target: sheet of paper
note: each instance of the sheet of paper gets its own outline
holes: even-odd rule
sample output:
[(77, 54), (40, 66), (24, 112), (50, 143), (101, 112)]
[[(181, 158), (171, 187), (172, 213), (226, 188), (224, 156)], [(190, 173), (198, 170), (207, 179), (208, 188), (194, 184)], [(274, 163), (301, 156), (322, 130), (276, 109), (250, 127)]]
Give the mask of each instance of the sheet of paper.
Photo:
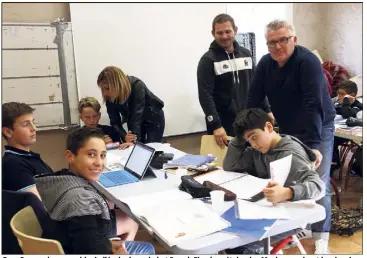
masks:
[(292, 154), (290, 155), (275, 161), (271, 162), (270, 163), (270, 174), (273, 181), (277, 182), (281, 185), (283, 186), (287, 179), (289, 174), (292, 162), (292, 157), (293, 155)]
[(198, 238), (221, 230), (231, 225), (230, 223), (223, 219), (217, 214), (211, 210), (200, 200), (182, 200), (174, 202), (161, 204), (146, 211), (143, 215), (145, 219), (158, 235), (170, 246), (176, 245), (181, 241)]
[(191, 195), (185, 192), (181, 191), (177, 189), (169, 190), (142, 195), (129, 197), (125, 198), (120, 198), (120, 200), (128, 205), (133, 212), (139, 214), (143, 214), (145, 209), (151, 210), (151, 207), (156, 206), (162, 203), (168, 203), (168, 202), (184, 200), (192, 199)]
[(248, 199), (250, 198), (261, 191), (265, 188), (269, 181), (269, 179), (263, 179), (259, 178), (249, 175), (242, 177), (232, 181), (222, 184), (221, 186), (233, 192), (237, 195), (237, 198), (244, 199)]
[(107, 164), (112, 164), (118, 162), (120, 162), (122, 158), (122, 157), (113, 153), (108, 151), (106, 155), (106, 158)]
[(275, 206), (265, 200), (257, 202), (251, 202), (243, 200), (237, 200), (236, 208), (237, 208), (238, 217), (241, 219), (290, 219), (290, 216), (285, 207), (280, 205), (275, 205)]
[(155, 151), (171, 152), (169, 151), (170, 149), (170, 144), (168, 143), (164, 143), (154, 142), (153, 143), (149, 143), (145, 144), (155, 149)]
[(209, 181), (211, 182), (219, 185), (233, 180), (244, 176), (247, 176), (247, 174), (243, 173), (232, 172), (228, 171), (219, 170), (211, 172), (195, 177), (195, 180), (201, 183), (201, 184), (205, 181)]

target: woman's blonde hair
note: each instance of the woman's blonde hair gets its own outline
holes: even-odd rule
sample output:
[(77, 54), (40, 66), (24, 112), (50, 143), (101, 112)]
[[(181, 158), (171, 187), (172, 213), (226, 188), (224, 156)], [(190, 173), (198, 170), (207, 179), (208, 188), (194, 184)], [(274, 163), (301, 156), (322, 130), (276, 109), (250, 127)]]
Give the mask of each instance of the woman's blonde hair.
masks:
[(131, 85), (128, 77), (124, 74), (122, 70), (117, 67), (113, 66), (109, 66), (105, 68), (104, 68), (99, 75), (97, 80), (97, 84), (100, 86), (101, 83), (106, 84), (110, 89), (112, 93), (112, 96), (108, 97), (103, 96), (104, 101), (108, 100), (112, 102), (116, 102), (123, 103), (127, 100), (130, 95), (131, 91)]

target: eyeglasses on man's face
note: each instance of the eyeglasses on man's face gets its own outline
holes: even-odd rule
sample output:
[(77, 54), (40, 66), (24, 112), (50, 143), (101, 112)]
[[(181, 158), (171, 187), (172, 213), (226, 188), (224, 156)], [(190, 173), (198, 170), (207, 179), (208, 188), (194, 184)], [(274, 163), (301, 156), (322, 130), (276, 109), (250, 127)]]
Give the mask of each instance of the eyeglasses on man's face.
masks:
[(278, 42), (280, 46), (283, 46), (287, 44), (290, 38), (294, 37), (292, 36), (288, 36), (290, 37), (283, 37), (276, 41), (275, 40), (271, 41), (269, 41), (266, 43), (268, 47), (272, 48), (276, 47), (276, 45)]

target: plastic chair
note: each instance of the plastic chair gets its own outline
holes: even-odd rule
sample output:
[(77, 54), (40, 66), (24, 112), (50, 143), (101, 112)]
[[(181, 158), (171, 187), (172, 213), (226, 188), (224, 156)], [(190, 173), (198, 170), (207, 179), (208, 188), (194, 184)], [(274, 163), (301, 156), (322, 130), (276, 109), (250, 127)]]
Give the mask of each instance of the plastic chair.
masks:
[(9, 223), (14, 234), (17, 238), (19, 244), (24, 254), (64, 254), (63, 249), (59, 241), (49, 239), (45, 239), (41, 238), (42, 234), (42, 229), (34, 211), (31, 206), (27, 206), (15, 214)]
[[(217, 158), (218, 159), (214, 162), (218, 163), (218, 165), (222, 166), (224, 158), (227, 152), (228, 148), (228, 147), (223, 148), (225, 149), (220, 148), (217, 144), (214, 136), (212, 135), (203, 135), (201, 139), (200, 155), (206, 155), (210, 154)], [(229, 140), (233, 137), (228, 136)]]

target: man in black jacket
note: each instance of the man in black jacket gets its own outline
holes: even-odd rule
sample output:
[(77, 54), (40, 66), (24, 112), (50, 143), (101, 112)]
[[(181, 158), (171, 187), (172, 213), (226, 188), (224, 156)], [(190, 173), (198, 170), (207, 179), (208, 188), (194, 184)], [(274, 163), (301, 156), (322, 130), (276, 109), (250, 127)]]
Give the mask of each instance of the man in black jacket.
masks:
[[(234, 40), (237, 33), (237, 28), (232, 17), (226, 14), (219, 14), (214, 19), (212, 25), (212, 34), (215, 39), (211, 44), (209, 50), (201, 58), (198, 65), (197, 76), (199, 96), (199, 100), (202, 108), (205, 114), (208, 134), (214, 134), (218, 145), (223, 148), (227, 142), (227, 135), (234, 136), (232, 125), (237, 114), (245, 108), (248, 89), (253, 76), (255, 67), (249, 50), (239, 46), (238, 42)], [(264, 108), (267, 113), (271, 114), (268, 104)]]

